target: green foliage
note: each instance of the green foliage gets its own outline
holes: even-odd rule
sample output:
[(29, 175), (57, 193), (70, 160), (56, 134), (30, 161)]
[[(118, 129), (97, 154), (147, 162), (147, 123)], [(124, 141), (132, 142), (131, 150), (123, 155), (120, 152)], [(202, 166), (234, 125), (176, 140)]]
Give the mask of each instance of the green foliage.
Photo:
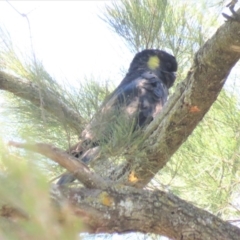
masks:
[(108, 23), (113, 30), (117, 32), (120, 36), (124, 38), (129, 45), (130, 49), (134, 52), (142, 50), (146, 48), (151, 48), (157, 44), (159, 32), (161, 31), (163, 21), (165, 17), (165, 12), (167, 5), (167, 0), (161, 0), (155, 1), (143, 0), (139, 1), (137, 0), (129, 1), (125, 0), (120, 2), (113, 2), (112, 7), (106, 7), (106, 12), (103, 19)]
[[(239, 99), (237, 92), (229, 91), (233, 85), (230, 77), (231, 83), (229, 87), (222, 91), (216, 102), (200, 124), (186, 142), (181, 147), (164, 169), (160, 171), (156, 179), (164, 189), (168, 189), (188, 200), (225, 218), (225, 219), (239, 215), (239, 205), (234, 204), (238, 200), (239, 185), (238, 181), (240, 172), (239, 171), (240, 151), (239, 147), (240, 141), (239, 128), (240, 130)], [(210, 1), (159, 1), (155, 0), (135, 1), (126, 0), (119, 2), (115, 2), (110, 6), (106, 7), (103, 19), (110, 27), (115, 32), (124, 40), (132, 51), (136, 52), (144, 48), (153, 48), (170, 49), (177, 58), (179, 65), (178, 76), (178, 80), (182, 80), (185, 76), (191, 65), (194, 55), (199, 48), (216, 29), (217, 25), (217, 16), (220, 13), (218, 7), (219, 2)], [(157, 8), (160, 11), (152, 11)], [(239, 72), (235, 75), (239, 78)]]
[(2, 167), (5, 171), (1, 173), (0, 177), (1, 181), (0, 190), (0, 202), (1, 214), (5, 213), (5, 218), (0, 218), (0, 238), (3, 239), (51, 239), (78, 239), (78, 233), (83, 229), (80, 220), (75, 218), (68, 213), (67, 205), (62, 214), (69, 216), (62, 221), (61, 216), (55, 211), (57, 206), (54, 206), (53, 203), (49, 197), (49, 184), (46, 178), (33, 163), (31, 156), (27, 156), (32, 160), (26, 162), (26, 156), (22, 159), (17, 153), (14, 153), (6, 148), (2, 142), (0, 144), (1, 148), (0, 159)]
[(196, 128), (193, 133), (174, 156), (164, 169), (159, 176), (159, 181), (164, 185), (168, 186), (174, 192), (186, 199), (208, 210), (225, 218), (233, 217), (239, 215), (239, 210), (232, 205), (236, 198), (236, 194), (239, 190), (238, 180), (240, 176), (240, 120), (240, 114), (238, 110), (238, 103), (237, 98), (225, 91), (222, 91), (218, 99), (214, 104), (203, 120)]
[[(0, 28), (1, 37), (0, 40), (0, 70), (10, 73), (22, 79), (26, 79), (38, 87), (40, 102), (42, 91), (46, 90), (61, 102), (80, 115), (87, 121), (82, 123), (83, 126), (87, 123), (98, 108), (103, 100), (113, 88), (110, 83), (99, 83), (92, 79), (86, 79), (76, 87), (69, 86), (68, 82), (62, 82), (61, 84), (51, 77), (39, 60), (33, 55), (31, 57), (18, 51), (13, 45), (7, 32)], [(7, 92), (1, 92), (1, 96), (5, 99), (1, 114), (0, 120), (2, 128), (0, 135), (6, 140), (13, 137), (31, 142), (47, 142), (52, 143), (62, 149), (67, 149), (77, 141), (79, 136), (76, 135), (76, 132), (65, 123), (64, 119), (52, 114), (45, 110), (46, 103), (43, 98), (40, 107), (36, 106), (29, 101), (25, 100)], [(58, 165), (39, 155), (35, 155), (34, 159), (38, 160), (40, 168), (48, 173), (50, 177), (54, 177), (61, 172)], [(6, 132), (11, 133), (6, 135)], [(25, 152), (22, 152), (22, 157)]]
[(186, 74), (186, 70), (188, 70), (194, 55), (194, 54), (205, 41), (209, 35), (213, 30), (213, 26), (216, 26), (216, 16), (207, 6), (207, 1), (201, 1), (196, 3), (196, 1), (180, 1), (174, 0), (170, 1), (162, 0), (147, 0), (139, 1), (123, 0), (122, 2), (114, 1), (111, 6), (106, 6), (102, 19), (106, 22), (113, 31), (123, 38), (130, 50), (135, 53), (143, 49), (150, 48), (156, 48), (169, 50), (170, 49), (177, 58), (179, 63), (178, 80), (182, 79)]
[[(239, 207), (235, 204), (238, 199), (240, 167), (240, 126), (239, 97), (230, 92), (228, 87), (220, 95), (218, 99), (193, 133), (154, 180), (159, 181), (163, 187), (198, 205), (227, 219), (239, 215)], [(215, 12), (208, 8), (207, 1), (194, 1), (138, 0), (131, 1), (124, 0), (120, 2), (113, 2), (111, 6), (107, 6), (102, 17), (112, 30), (124, 39), (130, 49), (134, 53), (145, 48), (158, 48), (170, 50), (176, 55), (179, 63), (178, 80), (182, 80), (188, 71), (196, 51), (206, 40), (217, 26)], [(1, 154), (0, 169), (8, 174), (1, 178), (2, 183), (0, 187), (0, 203), (2, 207), (6, 202), (32, 217), (31, 223), (19, 222), (15, 223), (2, 221), (0, 225), (1, 232), (0, 238), (7, 239), (20, 239), (23, 235), (25, 239), (75, 239), (79, 224), (70, 219), (68, 224), (62, 229), (48, 200), (49, 193), (46, 179), (54, 176), (59, 170), (56, 165), (37, 155), (19, 151), (9, 153), (1, 142)], [(6, 33), (1, 32), (0, 53), (0, 69), (31, 81), (39, 87), (39, 95), (42, 89), (47, 89), (61, 101), (78, 113), (86, 120), (85, 124), (89, 121), (104, 99), (113, 88), (106, 83), (99, 83), (91, 78), (75, 87), (69, 86), (68, 83), (61, 84), (49, 75), (42, 64), (33, 57), (24, 56), (15, 49)], [(41, 141), (53, 143), (63, 149), (76, 142), (77, 137), (74, 131), (52, 114), (45, 111), (43, 105), (39, 108), (30, 103), (9, 94), (4, 94), (7, 100), (0, 118), (2, 128), (1, 135), (4, 139), (8, 138), (7, 134), (30, 141)], [(116, 155), (116, 161), (121, 160), (122, 149), (126, 149), (129, 144), (129, 132), (122, 123), (112, 131), (111, 127), (109, 131), (115, 134), (106, 149), (110, 155)], [(118, 145), (118, 152), (111, 153), (111, 149)], [(137, 145), (138, 139), (130, 143)], [(124, 138), (124, 142), (119, 141)]]
[[(39, 90), (39, 97), (41, 102), (40, 109), (28, 101), (18, 98), (8, 93), (3, 94), (7, 99), (2, 114), (6, 117), (10, 118), (15, 123), (15, 127), (18, 132), (17, 136), (22, 137), (27, 134), (30, 138), (30, 134), (35, 137), (37, 136), (41, 141), (47, 134), (50, 138), (50, 140), (56, 140), (55, 132), (60, 131), (62, 135), (66, 132), (64, 122), (59, 122), (59, 119), (55, 116), (45, 111), (44, 106), (44, 102), (42, 98), (42, 92), (45, 88), (60, 101), (72, 107), (71, 102), (71, 96), (69, 92), (67, 93), (66, 89), (55, 81), (56, 80), (51, 77), (45, 69), (41, 62), (36, 60), (36, 58), (24, 55), (16, 49), (14, 48), (10, 38), (6, 32), (0, 29), (1, 36), (0, 49), (0, 66), (1, 70), (19, 77), (23, 80), (26, 79), (32, 82)], [(57, 142), (62, 145), (66, 144), (66, 142)]]

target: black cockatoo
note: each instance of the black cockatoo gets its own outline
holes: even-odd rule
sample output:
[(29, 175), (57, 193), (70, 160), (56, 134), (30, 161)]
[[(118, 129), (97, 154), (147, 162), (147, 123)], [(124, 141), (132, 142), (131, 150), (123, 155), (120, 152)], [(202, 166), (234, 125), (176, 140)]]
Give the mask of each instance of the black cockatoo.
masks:
[[(76, 145), (71, 148), (70, 153), (80, 160), (88, 164), (97, 155), (102, 144), (107, 144), (112, 140), (114, 131), (119, 125), (119, 118), (124, 119), (126, 125), (131, 126), (130, 131), (136, 131), (136, 129), (140, 129), (149, 124), (160, 111), (167, 100), (168, 94), (168, 90), (173, 84), (176, 78), (177, 64), (175, 57), (162, 50), (154, 49), (147, 49), (136, 54), (131, 63), (128, 72), (117, 88), (107, 97), (100, 108), (93, 117), (80, 136), (80, 140)], [(57, 184), (61, 185), (72, 182), (74, 179), (74, 175), (70, 173), (65, 173), (59, 180)]]

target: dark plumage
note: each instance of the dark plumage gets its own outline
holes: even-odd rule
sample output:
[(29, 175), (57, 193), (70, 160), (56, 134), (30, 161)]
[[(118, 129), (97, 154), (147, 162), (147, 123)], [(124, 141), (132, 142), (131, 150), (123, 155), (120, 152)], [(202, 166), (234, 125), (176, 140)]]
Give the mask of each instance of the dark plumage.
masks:
[[(105, 144), (110, 141), (114, 130), (119, 124), (119, 119), (123, 119), (128, 126), (133, 126), (130, 128), (134, 132), (137, 128), (141, 128), (150, 123), (161, 110), (167, 100), (168, 94), (168, 90), (173, 84), (176, 78), (177, 64), (175, 57), (161, 50), (148, 49), (136, 54), (125, 77), (116, 89), (105, 100), (100, 108), (96, 113), (93, 118), (83, 131), (80, 137), (80, 141), (76, 145), (72, 147), (70, 153), (84, 162), (88, 163), (100, 152), (101, 144)], [(74, 180), (73, 174), (67, 173), (60, 178), (57, 184), (65, 184)]]

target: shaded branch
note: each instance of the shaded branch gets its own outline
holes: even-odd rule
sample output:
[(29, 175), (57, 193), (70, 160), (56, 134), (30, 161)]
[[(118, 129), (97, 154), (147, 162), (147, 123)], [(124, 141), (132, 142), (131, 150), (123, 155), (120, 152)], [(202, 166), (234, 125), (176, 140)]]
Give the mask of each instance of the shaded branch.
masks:
[[(159, 116), (153, 121), (145, 131), (144, 142), (137, 151), (141, 150), (146, 152), (144, 158), (131, 159), (131, 167), (128, 174), (119, 174), (120, 179), (116, 179), (123, 183), (141, 188), (146, 185), (165, 164), (169, 161), (171, 157), (188, 137), (210, 108), (216, 99), (224, 84), (232, 68), (240, 58), (240, 24), (235, 22), (224, 23), (217, 31), (199, 50), (195, 56), (194, 62), (190, 70), (186, 79), (177, 86), (174, 95), (171, 97)], [(41, 106), (37, 87), (31, 82), (25, 81), (0, 71), (0, 89), (6, 90), (11, 92), (18, 96), (28, 100), (37, 106)], [(61, 120), (64, 119), (71, 126), (79, 132), (81, 130), (79, 126), (82, 120), (80, 116), (75, 113), (45, 90), (43, 88), (42, 93), (42, 97), (45, 103), (44, 108), (55, 115)], [(101, 169), (102, 161), (96, 161), (92, 167), (95, 169)], [(134, 175), (134, 183), (129, 180), (129, 173)], [(114, 172), (122, 172), (123, 167), (121, 165), (121, 169), (114, 169)]]
[(43, 108), (51, 114), (53, 114), (59, 121), (67, 124), (79, 134), (83, 130), (80, 126), (84, 120), (79, 114), (75, 112), (58, 99), (50, 92), (45, 88), (41, 90), (41, 100), (39, 94), (39, 89), (37, 85), (30, 81), (21, 79), (12, 75), (6, 73), (0, 70), (0, 89), (10, 92), (17, 96), (21, 98), (29, 101), (36, 106), (39, 107), (43, 104)]
[(5, 218), (18, 219), (27, 219), (30, 217), (27, 214), (20, 210), (16, 208), (14, 208), (8, 205), (1, 205), (0, 208), (0, 216)]
[(118, 186), (109, 188), (103, 191), (90, 189), (61, 189), (56, 186), (52, 189), (52, 195), (59, 204), (63, 200), (68, 199), (75, 213), (84, 221), (86, 225), (90, 227), (92, 232), (97, 233), (101, 232), (110, 233), (117, 232), (121, 233), (125, 232), (134, 231), (153, 233), (166, 236), (172, 239), (192, 240), (193, 239), (204, 240), (208, 239), (227, 240), (235, 240), (239, 239), (240, 233), (240, 229), (222, 220), (206, 211), (200, 209), (172, 194), (160, 191), (154, 191), (142, 190), (130, 187), (124, 187)]
[(10, 140), (9, 145), (12, 146), (25, 149), (39, 153), (51, 159), (59, 164), (70, 172), (74, 173), (75, 177), (88, 188), (92, 188), (103, 189), (109, 186), (110, 186), (111, 183), (106, 181), (96, 174), (90, 170), (88, 166), (81, 162), (77, 161), (77, 159), (63, 151), (51, 145), (43, 143), (36, 143), (32, 144), (24, 143), (19, 143), (11, 141)]
[[(146, 185), (165, 164), (169, 161), (171, 157), (194, 130), (197, 125), (208, 111), (218, 96), (231, 70), (240, 58), (240, 24), (236, 22), (227, 22), (220, 27), (212, 37), (198, 51), (195, 56), (194, 62), (185, 80), (178, 85), (175, 92), (170, 98), (160, 114), (148, 127), (145, 132), (144, 140), (144, 144), (138, 147), (142, 150), (145, 149), (146, 154), (145, 158), (132, 160), (130, 172), (134, 172), (136, 181), (135, 186), (140, 188)], [(126, 182), (126, 176), (121, 182)], [(133, 185), (130, 181), (129, 185)]]
[[(240, 229), (203, 210), (196, 207), (172, 194), (161, 191), (156, 191), (142, 190), (130, 187), (123, 187), (119, 185), (105, 190), (91, 189), (60, 188), (59, 186), (53, 185), (51, 192), (51, 196), (59, 206), (68, 203), (68, 210), (72, 210), (74, 214), (81, 218), (82, 222), (88, 227), (90, 232), (95, 233), (112, 233), (116, 232), (120, 233), (137, 231), (137, 232), (158, 234), (173, 239), (191, 240), (193, 239), (204, 240), (208, 239), (225, 240), (235, 240), (239, 239), (240, 233)], [(5, 218), (31, 220), (16, 209), (9, 206), (4, 205), (0, 207), (0, 216)]]

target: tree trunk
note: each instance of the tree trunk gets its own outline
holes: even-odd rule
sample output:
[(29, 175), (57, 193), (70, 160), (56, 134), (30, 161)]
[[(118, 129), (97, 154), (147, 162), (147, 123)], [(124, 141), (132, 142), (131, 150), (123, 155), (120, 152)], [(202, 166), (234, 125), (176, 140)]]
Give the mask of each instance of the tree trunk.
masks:
[(240, 229), (222, 220), (206, 211), (200, 209), (170, 193), (159, 191), (142, 190), (130, 187), (116, 186), (104, 190), (86, 189), (78, 189), (58, 188), (56, 185), (52, 190), (52, 195), (59, 204), (66, 199), (70, 199), (71, 206), (74, 213), (83, 219), (83, 222), (90, 228), (92, 233), (111, 233), (116, 232), (120, 233), (137, 231), (145, 233), (153, 233), (166, 236), (172, 239), (191, 240), (205, 240), (209, 239), (214, 240), (238, 240), (240, 235)]

